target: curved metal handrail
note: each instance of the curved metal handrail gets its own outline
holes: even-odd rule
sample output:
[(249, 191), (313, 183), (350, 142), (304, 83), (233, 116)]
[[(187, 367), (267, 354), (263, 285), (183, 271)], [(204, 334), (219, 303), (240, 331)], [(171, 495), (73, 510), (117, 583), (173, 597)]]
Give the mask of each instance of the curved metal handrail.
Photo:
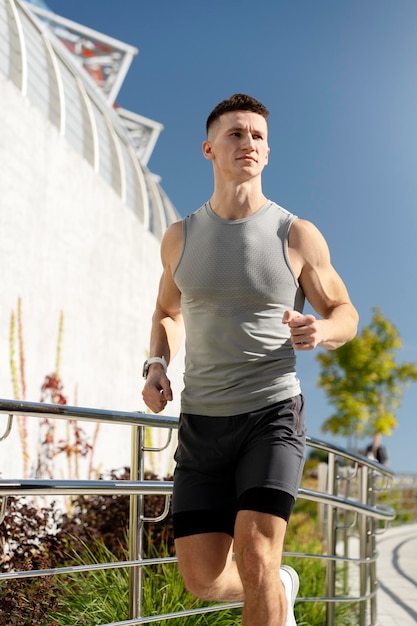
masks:
[[(77, 420), (84, 421), (96, 421), (129, 425), (155, 426), (163, 428), (178, 428), (179, 419), (175, 416), (156, 415), (138, 411), (133, 412), (70, 406), (8, 399), (0, 399), (0, 414), (23, 415), (34, 417)], [(306, 439), (307, 445), (325, 452), (335, 454), (353, 463), (377, 470), (378, 474), (391, 478), (396, 475), (393, 471), (373, 460), (369, 459), (357, 452), (308, 436)]]
[(172, 492), (172, 481), (159, 481), (151, 480), (141, 481), (119, 480), (57, 480), (35, 479), (14, 480), (0, 479), (0, 496), (12, 495), (29, 496), (85, 495), (115, 495), (118, 491), (120, 495), (170, 495)]
[[(381, 481), (377, 477), (382, 478), (382, 489), (386, 489), (395, 475), (391, 470), (353, 451), (308, 436), (307, 445), (328, 453), (328, 492), (299, 488), (299, 497), (325, 506), (328, 512), (327, 527), (327, 554), (285, 553), (285, 556), (296, 556), (302, 558), (324, 559), (326, 563), (326, 596), (311, 598), (298, 598), (298, 601), (325, 601), (328, 610), (327, 623), (334, 624), (334, 607), (337, 602), (358, 602), (360, 607), (360, 626), (364, 625), (364, 608), (366, 602), (371, 601), (371, 610), (375, 605), (375, 586), (366, 587), (365, 581), (370, 576), (369, 580), (374, 576), (377, 558), (374, 542), (378, 529), (375, 522), (382, 521), (387, 525), (395, 516), (395, 511), (389, 507), (382, 507), (377, 503), (376, 494), (381, 488)], [(7, 497), (12, 496), (118, 495), (131, 496), (130, 521), (133, 529), (130, 539), (130, 551), (129, 560), (110, 564), (97, 564), (86, 566), (76, 566), (68, 571), (79, 571), (79, 567), (94, 569), (128, 567), (130, 574), (130, 617), (135, 619), (114, 623), (110, 626), (140, 624), (220, 610), (234, 606), (239, 607), (241, 603), (215, 606), (159, 616), (141, 617), (140, 604), (141, 592), (139, 571), (143, 566), (153, 564), (152, 559), (143, 559), (137, 533), (144, 521), (160, 521), (168, 514), (173, 481), (144, 480), (143, 465), (143, 454), (147, 450), (144, 440), (145, 427), (168, 428), (171, 436), (173, 429), (178, 427), (178, 418), (141, 412), (118, 411), (0, 399), (0, 414), (8, 414), (11, 421), (13, 415), (23, 415), (31, 417), (99, 422), (133, 426), (131, 480), (72, 480), (0, 479), (1, 513), (5, 514)], [(338, 529), (346, 530), (346, 526), (334, 525), (338, 510), (353, 513), (359, 528), (361, 548), (359, 558), (352, 558), (347, 554), (338, 556), (334, 542), (334, 532)], [(359, 567), (361, 586), (358, 594), (354, 596), (337, 596), (334, 574), (335, 562), (353, 563)], [(158, 495), (166, 497), (163, 513), (152, 520), (143, 516), (143, 498), (147, 495)], [(346, 494), (340, 495), (338, 488), (342, 481), (356, 478), (359, 482), (358, 500)], [(66, 572), (62, 567), (55, 570), (48, 570), (0, 574), (0, 579), (47, 575)], [(155, 562), (162, 563), (166, 560), (158, 558)], [(367, 568), (373, 569), (370, 575)], [(368, 538), (370, 528), (372, 537)]]
[(379, 508), (381, 507), (367, 505), (357, 501), (353, 501), (342, 497), (326, 493), (303, 488), (300, 488), (298, 493), (299, 497), (322, 504), (330, 504), (338, 508), (353, 512), (365, 514), (368, 517), (379, 520), (391, 521), (395, 518), (396, 514), (395, 510), (390, 507)]
[(7, 414), (24, 415), (32, 417), (86, 421), (92, 422), (96, 421), (114, 424), (123, 424), (132, 426), (155, 426), (163, 428), (178, 428), (178, 417), (159, 415), (157, 416), (143, 412), (132, 412), (90, 408), (82, 407), (15, 400), (4, 399), (0, 399), (0, 414), (9, 413)]
[[(83, 421), (96, 421), (138, 426), (154, 426), (164, 428), (178, 428), (178, 417), (174, 416), (156, 415), (138, 411), (134, 412), (99, 409), (25, 401), (5, 399), (0, 399), (0, 414), (19, 415), (26, 415), (32, 417), (78, 420)], [(307, 445), (325, 452), (334, 454), (354, 463), (376, 470), (378, 474), (391, 478), (396, 475), (393, 471), (373, 460), (369, 459), (357, 452), (308, 436), (306, 439)]]
[(395, 473), (387, 467), (379, 463), (364, 456), (357, 452), (343, 448), (343, 447), (320, 440), (316, 438), (307, 437), (306, 439), (307, 445), (325, 452), (342, 457), (348, 461), (364, 466), (377, 471), (378, 474), (391, 478), (395, 477)]
[[(159, 481), (151, 480), (141, 481), (119, 480), (54, 480), (34, 479), (14, 480), (0, 479), (0, 496), (18, 495), (22, 496), (73, 495), (113, 495), (117, 494), (122, 495), (162, 495), (167, 496), (172, 493), (172, 481)], [(299, 488), (298, 497), (322, 504), (329, 504), (345, 510), (364, 514), (373, 519), (390, 521), (394, 519), (396, 514), (394, 509), (374, 507), (338, 496), (303, 488)]]

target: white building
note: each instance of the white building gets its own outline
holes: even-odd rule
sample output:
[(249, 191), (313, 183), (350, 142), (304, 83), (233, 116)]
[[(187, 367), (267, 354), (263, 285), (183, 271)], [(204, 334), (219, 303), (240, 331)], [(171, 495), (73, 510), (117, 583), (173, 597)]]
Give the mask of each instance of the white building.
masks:
[[(0, 0), (0, 250), (1, 284), (0, 313), (0, 397), (39, 401), (45, 376), (55, 372), (61, 311), (63, 320), (59, 373), (68, 405), (134, 411), (145, 411), (141, 395), (141, 366), (147, 354), (151, 318), (160, 273), (159, 244), (165, 228), (179, 216), (146, 165), (162, 127), (158, 123), (114, 106), (115, 99), (137, 49), (20, 0)], [(110, 470), (130, 464), (129, 427), (100, 427), (93, 466)], [(23, 456), (17, 420), (8, 438), (0, 442), (0, 472), (3, 478), (23, 476)], [(26, 465), (33, 476), (40, 434), (38, 418), (27, 418), (27, 439), (30, 457)], [(21, 305), (24, 368), (19, 368), (18, 301)], [(182, 358), (170, 373), (177, 391), (181, 388)], [(17, 384), (13, 386), (10, 363), (11, 342), (14, 346)], [(7, 416), (0, 416), (0, 438), (4, 430)], [(166, 465), (151, 468), (159, 473), (167, 471)], [(15, 320), (15, 335), (11, 338), (12, 313)], [(178, 411), (178, 405), (172, 404), (170, 415)], [(59, 477), (70, 477), (65, 467)], [(91, 425), (79, 423), (85, 431)], [(60, 426), (65, 437), (65, 421)]]

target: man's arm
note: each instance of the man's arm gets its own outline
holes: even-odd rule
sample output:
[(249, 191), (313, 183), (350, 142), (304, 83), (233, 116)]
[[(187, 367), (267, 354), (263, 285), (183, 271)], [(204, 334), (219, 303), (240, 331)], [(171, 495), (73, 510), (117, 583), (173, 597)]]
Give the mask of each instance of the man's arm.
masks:
[(321, 346), (329, 349), (335, 349), (354, 338), (357, 332), (358, 314), (351, 302), (345, 285), (341, 278), (331, 264), (329, 250), (325, 239), (316, 227), (308, 221), (296, 219), (292, 225), (289, 234), (289, 254), (291, 262), (307, 299), (315, 311), (320, 315), (322, 319), (318, 319), (313, 315), (302, 315), (295, 311), (288, 311), (284, 314), (283, 322), (288, 324), (291, 330), (291, 337), (295, 350), (311, 350), (317, 346)]
[[(152, 319), (149, 357), (164, 357), (168, 365), (180, 347), (183, 336), (183, 323), (181, 311), (181, 295), (173, 279), (173, 272), (180, 256), (182, 245), (182, 225), (180, 221), (169, 227), (164, 236), (161, 246), (161, 256), (163, 267), (155, 309)], [(172, 392), (170, 382), (161, 363), (152, 363), (149, 368), (148, 375), (143, 390), (142, 395), (146, 404), (153, 412), (158, 413), (164, 409), (168, 401), (172, 400)]]

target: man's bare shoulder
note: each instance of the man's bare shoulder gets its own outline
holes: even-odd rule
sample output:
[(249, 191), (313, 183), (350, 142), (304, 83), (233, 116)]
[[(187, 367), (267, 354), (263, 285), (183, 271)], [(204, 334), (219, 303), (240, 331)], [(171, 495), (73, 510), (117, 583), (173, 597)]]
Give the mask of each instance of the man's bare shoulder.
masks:
[(161, 245), (161, 255), (164, 265), (167, 263), (172, 266), (175, 265), (178, 260), (182, 250), (183, 234), (183, 220), (180, 220), (170, 225), (165, 232)]
[(292, 222), (290, 230), (290, 239), (297, 241), (301, 243), (312, 238), (318, 238), (325, 239), (321, 233), (317, 227), (310, 221), (301, 218), (297, 218)]
[(289, 247), (302, 252), (314, 251), (314, 249), (326, 251), (328, 250), (327, 243), (323, 235), (317, 227), (310, 221), (297, 218), (292, 224), (289, 233)]
[(310, 221), (297, 218), (292, 224), (290, 229), (288, 241), (290, 258), (295, 270), (300, 274), (304, 267), (311, 265), (315, 266), (323, 263), (327, 265), (330, 261), (330, 255), (327, 243), (324, 237), (317, 227)]
[(174, 241), (179, 238), (183, 239), (182, 238), (183, 228), (183, 224), (184, 220), (182, 219), (169, 225), (167, 229), (164, 234), (163, 240)]

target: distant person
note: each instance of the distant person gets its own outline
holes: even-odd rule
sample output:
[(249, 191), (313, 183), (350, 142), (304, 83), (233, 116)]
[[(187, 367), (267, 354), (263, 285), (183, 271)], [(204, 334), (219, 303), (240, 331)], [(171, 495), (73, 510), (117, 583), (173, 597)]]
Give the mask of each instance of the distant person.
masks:
[[(295, 626), (293, 606), (299, 583), (297, 573), (287, 566), (280, 567), (287, 524), (298, 492), (304, 461), (305, 443), (304, 402), (295, 366), (295, 351), (309, 351), (319, 346), (333, 350), (356, 336), (358, 317), (342, 280), (332, 266), (327, 243), (316, 227), (283, 209), (262, 193), (261, 174), (268, 161), (268, 110), (252, 97), (238, 93), (217, 105), (206, 120), (207, 137), (202, 146), (204, 157), (213, 164), (214, 193), (200, 209), (167, 229), (161, 247), (163, 270), (152, 325), (149, 360), (144, 365), (143, 399), (151, 410), (158, 414), (173, 397), (166, 367), (179, 348), (185, 326), (185, 368), (172, 503), (176, 551), (180, 569), (188, 590), (207, 601), (243, 601), (242, 622), (244, 626)], [(305, 296), (319, 316), (302, 314)]]
[(368, 445), (365, 451), (365, 456), (373, 460), (375, 460), (384, 465), (388, 465), (388, 455), (386, 447), (381, 444), (382, 437), (381, 433), (376, 433), (373, 438), (372, 444)]

